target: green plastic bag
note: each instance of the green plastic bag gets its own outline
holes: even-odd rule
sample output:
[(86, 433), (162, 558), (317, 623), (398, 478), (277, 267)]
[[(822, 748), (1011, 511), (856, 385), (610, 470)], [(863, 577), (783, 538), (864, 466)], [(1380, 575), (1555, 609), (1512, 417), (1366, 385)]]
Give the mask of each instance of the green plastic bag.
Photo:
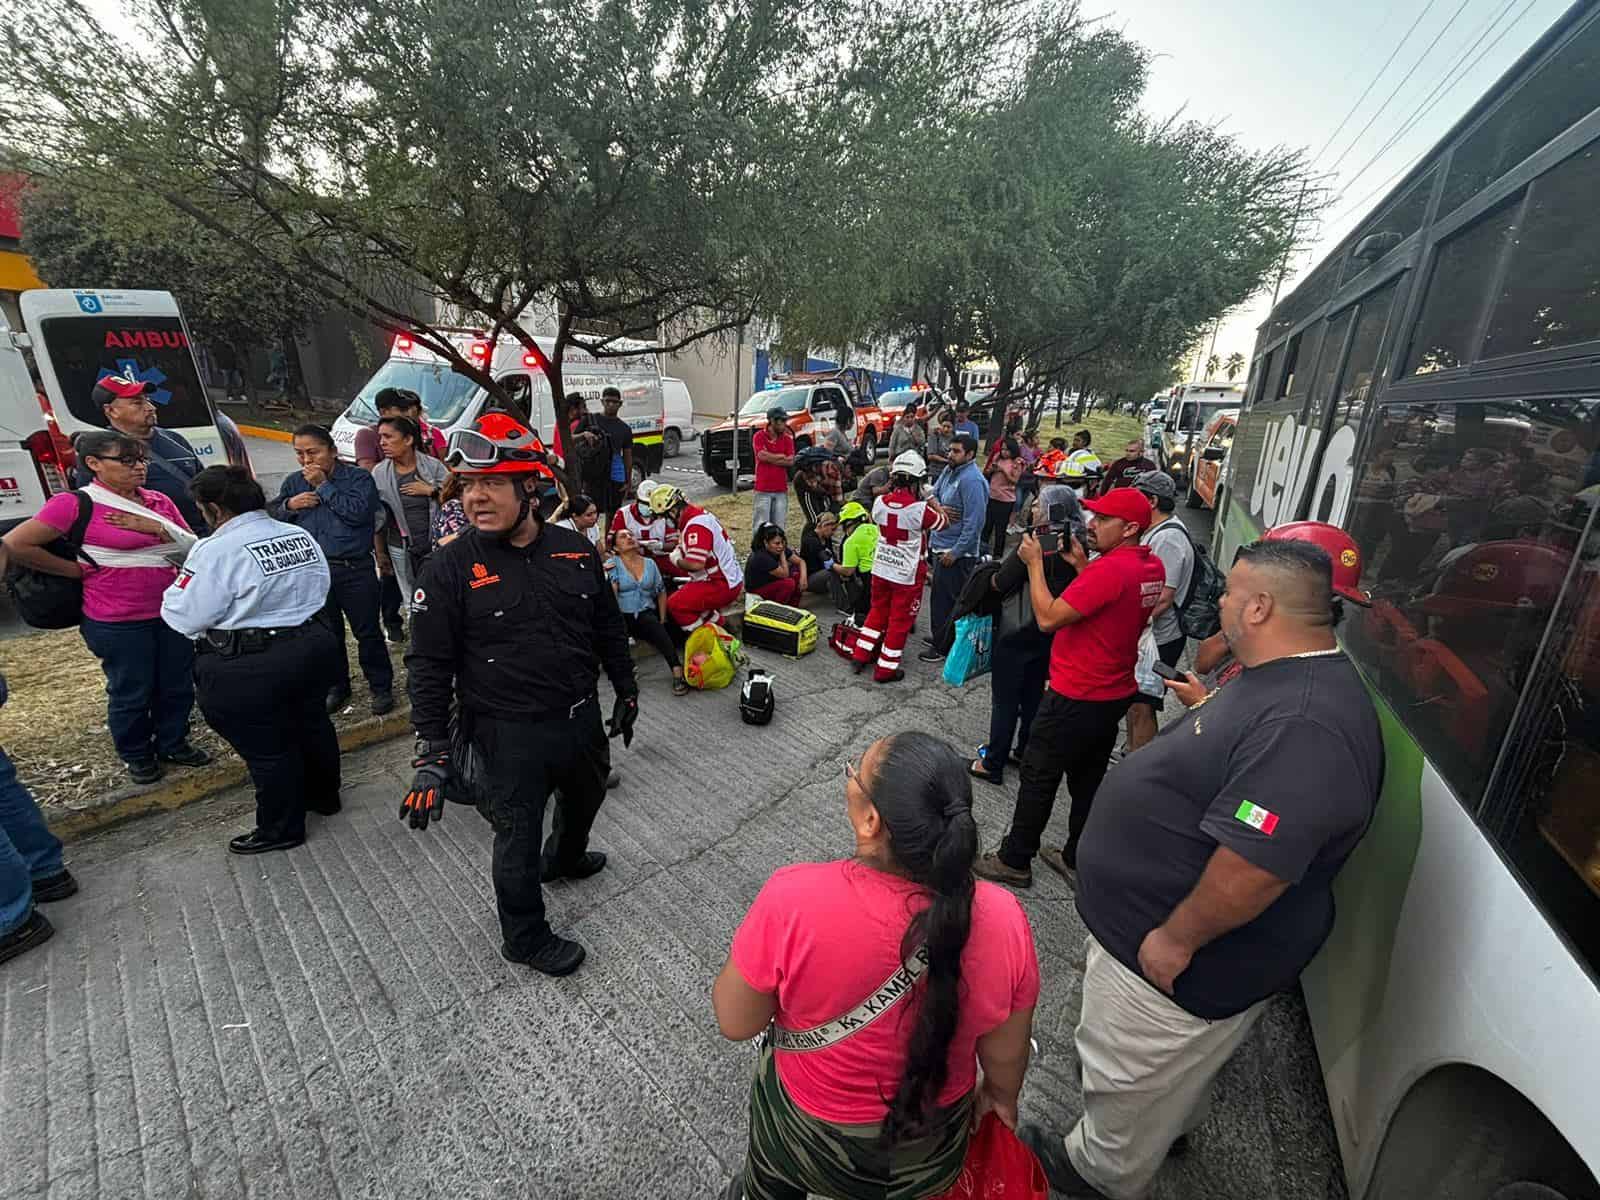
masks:
[[(736, 677), (738, 666), (745, 659), (739, 639), (721, 627), (707, 624), (701, 626), (689, 634), (683, 653), (685, 679), (690, 686), (703, 690), (716, 690), (728, 686)], [(698, 655), (705, 655), (702, 660), (696, 661)]]

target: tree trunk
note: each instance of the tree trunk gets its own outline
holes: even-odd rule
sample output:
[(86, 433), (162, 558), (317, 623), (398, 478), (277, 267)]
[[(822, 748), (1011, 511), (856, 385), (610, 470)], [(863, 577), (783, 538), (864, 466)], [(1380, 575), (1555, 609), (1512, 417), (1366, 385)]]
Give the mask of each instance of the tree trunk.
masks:
[(1080, 423), (1083, 419), (1089, 391), (1087, 383), (1081, 386), (1076, 399), (1074, 408), (1071, 418), (1071, 423), (1075, 424)]
[(292, 335), (284, 334), (278, 339), (285, 358), (285, 374), (284, 387), (285, 399), (291, 413), (298, 411), (310, 412), (310, 401), (304, 382), (303, 368), (298, 343)]

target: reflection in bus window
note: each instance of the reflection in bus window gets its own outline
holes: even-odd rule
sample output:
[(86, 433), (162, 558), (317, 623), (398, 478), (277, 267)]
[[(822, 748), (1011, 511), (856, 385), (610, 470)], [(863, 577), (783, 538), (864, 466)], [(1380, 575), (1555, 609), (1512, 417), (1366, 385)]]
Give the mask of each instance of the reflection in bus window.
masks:
[(1393, 405), (1380, 409), (1372, 448), (1356, 482), (1350, 528), (1367, 556), (1363, 585), (1374, 593), (1374, 605), (1346, 623), (1347, 645), (1469, 808), (1477, 807), (1564, 581), (1583, 547), (1594, 501), (1592, 401), (1553, 399), (1482, 403)]
[(1388, 319), (1398, 281), (1394, 281), (1364, 299), (1360, 306), (1360, 316), (1340, 386), (1340, 394), (1331, 427), (1336, 429), (1345, 424), (1359, 420), (1366, 407), (1374, 374), (1377, 369), (1380, 344)]
[(1406, 372), (1411, 375), (1423, 375), (1464, 366), (1471, 361), (1472, 342), (1489, 283), (1497, 263), (1514, 230), (1514, 205), (1505, 205), (1440, 245), (1422, 311), (1413, 339)]
[(1355, 313), (1355, 308), (1348, 308), (1327, 320), (1315, 372), (1306, 389), (1311, 403), (1302, 424), (1315, 427), (1320, 425), (1322, 415), (1326, 412), (1347, 333)]
[(1511, 265), (1495, 305), (1483, 345), (1482, 357), (1539, 351), (1600, 339), (1600, 240), (1593, 236), (1595, 197), (1600, 194), (1600, 144), (1572, 156), (1538, 180), (1512, 250)]

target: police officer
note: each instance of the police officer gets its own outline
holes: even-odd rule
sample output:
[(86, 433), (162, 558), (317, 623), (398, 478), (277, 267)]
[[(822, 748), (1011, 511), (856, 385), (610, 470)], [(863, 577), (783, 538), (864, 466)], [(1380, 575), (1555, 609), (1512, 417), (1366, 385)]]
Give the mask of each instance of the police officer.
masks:
[(190, 484), (190, 493), (213, 534), (198, 543), (163, 598), (161, 617), (174, 630), (196, 640), (195, 678), (198, 704), (207, 721), (243, 758), (256, 790), (256, 827), (228, 843), (232, 853), (251, 854), (291, 848), (304, 842), (306, 810), (329, 815), (339, 810), (340, 749), (325, 703), (339, 646), (328, 622), (315, 618), (327, 602), (331, 573), (322, 551), (308, 533), (269, 516), (264, 493), (247, 467), (215, 466), (202, 470)]
[[(489, 413), (451, 436), (445, 462), (463, 479), (462, 501), (471, 529), (429, 557), (412, 600), (414, 616), (407, 665), (417, 740), (414, 783), (402, 801), (400, 817), (419, 830), (441, 816), (446, 789), (466, 784), (495, 829), (492, 870), (505, 958), (555, 977), (572, 973), (586, 957), (582, 945), (554, 934), (547, 921), (540, 881), (587, 878), (605, 867), (606, 856), (587, 848), (589, 831), (603, 799), (609, 767), (608, 733), (630, 743), (639, 694), (623, 622), (596, 548), (581, 534), (546, 523), (533, 499), (544, 471), (542, 445), (526, 426), (504, 413)], [(455, 780), (448, 724), (453, 697), (481, 768), (479, 778)], [(617, 696), (608, 727), (602, 727), (596, 683), (602, 665)], [(559, 793), (553, 831), (541, 854), (540, 841), (545, 804), (553, 789)]]

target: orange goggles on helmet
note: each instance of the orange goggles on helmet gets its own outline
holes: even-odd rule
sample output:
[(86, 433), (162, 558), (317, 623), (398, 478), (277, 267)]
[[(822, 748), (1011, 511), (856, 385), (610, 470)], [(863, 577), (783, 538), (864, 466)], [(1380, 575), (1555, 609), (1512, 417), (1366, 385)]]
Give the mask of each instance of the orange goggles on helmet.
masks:
[(444, 463), (456, 473), (469, 475), (538, 473), (554, 478), (546, 463), (547, 455), (543, 442), (526, 426), (507, 414), (491, 413), (478, 418), (473, 427), (457, 431), (449, 437)]

